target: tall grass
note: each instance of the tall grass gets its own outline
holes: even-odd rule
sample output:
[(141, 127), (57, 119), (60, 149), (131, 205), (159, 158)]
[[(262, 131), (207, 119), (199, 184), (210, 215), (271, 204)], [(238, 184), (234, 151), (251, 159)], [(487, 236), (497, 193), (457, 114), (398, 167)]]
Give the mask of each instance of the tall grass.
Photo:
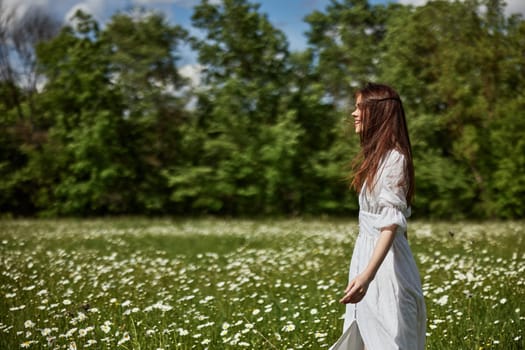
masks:
[[(263, 221), (207, 219), (195, 220), (152, 220), (132, 218), (96, 220), (36, 220), (0, 222), (0, 349), (85, 349), (323, 349), (332, 344), (341, 333), (344, 307), (337, 303), (346, 284), (348, 264), (357, 230), (356, 220), (267, 220)], [(409, 240), (420, 270), (428, 309), (427, 349), (524, 349), (525, 309), (525, 229), (522, 222), (482, 223), (436, 223), (410, 222)]]

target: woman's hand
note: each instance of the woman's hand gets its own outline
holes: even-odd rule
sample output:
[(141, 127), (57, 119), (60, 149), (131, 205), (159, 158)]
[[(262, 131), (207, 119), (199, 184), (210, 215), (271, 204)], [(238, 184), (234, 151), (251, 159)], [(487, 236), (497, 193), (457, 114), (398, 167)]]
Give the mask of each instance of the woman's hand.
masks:
[(341, 298), (339, 302), (345, 304), (352, 303), (356, 303), (362, 300), (366, 294), (370, 281), (364, 274), (360, 274), (351, 281), (350, 282), (345, 290), (345, 295)]

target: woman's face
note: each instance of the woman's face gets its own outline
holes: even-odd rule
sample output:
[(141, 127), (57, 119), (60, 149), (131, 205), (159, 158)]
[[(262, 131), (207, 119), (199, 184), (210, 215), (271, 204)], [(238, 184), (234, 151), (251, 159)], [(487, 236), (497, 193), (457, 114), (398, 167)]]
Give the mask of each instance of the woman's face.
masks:
[(362, 117), (363, 113), (361, 109), (357, 106), (359, 106), (361, 102), (361, 95), (358, 95), (356, 100), (355, 109), (352, 113), (351, 115), (353, 116), (354, 120), (354, 124), (355, 132), (358, 133), (362, 132)]

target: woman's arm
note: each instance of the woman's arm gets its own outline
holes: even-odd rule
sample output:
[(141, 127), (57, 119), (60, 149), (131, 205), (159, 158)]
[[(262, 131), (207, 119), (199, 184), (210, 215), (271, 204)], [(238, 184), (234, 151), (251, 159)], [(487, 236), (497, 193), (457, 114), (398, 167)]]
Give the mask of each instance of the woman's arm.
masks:
[(358, 303), (365, 295), (369, 284), (374, 278), (378, 270), (390, 248), (395, 237), (397, 225), (393, 225), (381, 229), (380, 237), (379, 238), (374, 249), (372, 256), (365, 270), (357, 276), (350, 282), (345, 290), (345, 294), (340, 302), (345, 304), (350, 303)]

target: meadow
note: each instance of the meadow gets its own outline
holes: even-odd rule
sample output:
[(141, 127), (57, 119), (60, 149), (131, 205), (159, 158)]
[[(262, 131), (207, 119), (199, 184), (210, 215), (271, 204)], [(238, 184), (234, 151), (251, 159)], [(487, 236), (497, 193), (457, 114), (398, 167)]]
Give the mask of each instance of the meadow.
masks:
[[(357, 219), (291, 219), (265, 220), (116, 218), (93, 220), (0, 220), (0, 349), (244, 349), (327, 349), (341, 333), (344, 307), (337, 302), (346, 286), (348, 265), (357, 231)], [(420, 271), (428, 310), (427, 349), (525, 349), (525, 222), (434, 222), (416, 221), (409, 224), (409, 240)]]

